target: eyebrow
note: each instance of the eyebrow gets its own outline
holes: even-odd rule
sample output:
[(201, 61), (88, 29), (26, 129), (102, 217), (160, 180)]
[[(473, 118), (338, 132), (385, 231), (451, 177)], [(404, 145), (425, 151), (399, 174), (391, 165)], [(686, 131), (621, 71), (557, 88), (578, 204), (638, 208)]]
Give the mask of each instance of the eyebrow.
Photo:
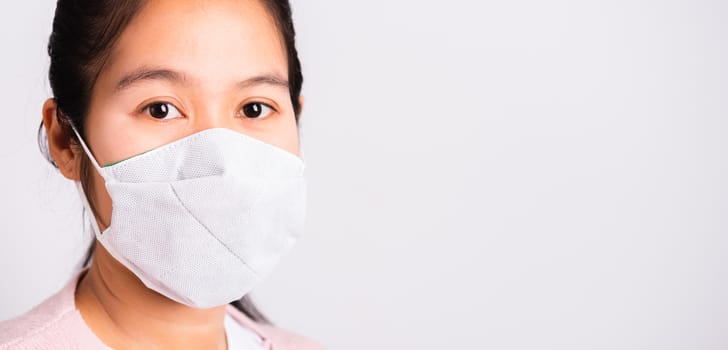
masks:
[[(115, 86), (114, 93), (118, 93), (139, 82), (159, 80), (179, 84), (186, 82), (188, 79), (185, 74), (177, 71), (163, 68), (159, 68), (141, 67), (123, 76)], [(276, 74), (265, 74), (261, 75), (255, 76), (246, 79), (235, 84), (238, 89), (243, 89), (259, 85), (270, 85), (282, 88), (289, 89), (289, 81)]]
[(174, 83), (181, 83), (188, 79), (183, 74), (169, 69), (157, 68), (142, 67), (124, 75), (120, 80), (119, 80), (114, 89), (114, 93), (118, 93), (139, 82), (146, 81), (160, 80), (167, 81)]

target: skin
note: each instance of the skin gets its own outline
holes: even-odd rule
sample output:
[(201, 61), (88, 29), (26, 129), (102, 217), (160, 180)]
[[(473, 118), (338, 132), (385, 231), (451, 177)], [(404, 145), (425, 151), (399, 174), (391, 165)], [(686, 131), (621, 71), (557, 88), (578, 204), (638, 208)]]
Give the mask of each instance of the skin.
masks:
[[(254, 77), (266, 76), (269, 82), (275, 77), (285, 81), (287, 76), (286, 53), (276, 25), (262, 4), (256, 1), (156, 0), (147, 4), (122, 33), (94, 87), (85, 126), (85, 141), (99, 164), (104, 165), (125, 159), (203, 130), (218, 127), (235, 130), (300, 156), (298, 132), (288, 88), (277, 84), (264, 82), (240, 83)], [(225, 349), (227, 345), (223, 324), (225, 305), (209, 309), (195, 309), (175, 302), (147, 288), (136, 276), (117, 261), (97, 242), (93, 262), (79, 283), (75, 297), (77, 307), (88, 326), (106, 344), (117, 349), (157, 348), (194, 349)], [(50, 98), (43, 106), (43, 118), (48, 137), (50, 154), (65, 177), (71, 180), (80, 180), (80, 162), (83, 154), (56, 120), (56, 102)], [(112, 204), (102, 178), (94, 169), (91, 181), (99, 228), (105, 231), (111, 218)], [(175, 72), (179, 79), (171, 79), (172, 74), (156, 74), (153, 78), (138, 80), (118, 90), (120, 80), (141, 69), (161, 69)], [(170, 103), (168, 117), (163, 120), (155, 119), (145, 107), (152, 102)], [(256, 102), (270, 106), (260, 118), (248, 118), (241, 110), (244, 105)]]

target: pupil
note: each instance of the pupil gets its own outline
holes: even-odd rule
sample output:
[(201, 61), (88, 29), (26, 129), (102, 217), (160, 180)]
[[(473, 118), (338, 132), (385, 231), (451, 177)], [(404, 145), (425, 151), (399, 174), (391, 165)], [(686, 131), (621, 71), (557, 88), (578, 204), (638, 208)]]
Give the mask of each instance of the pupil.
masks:
[(244, 106), (244, 113), (247, 117), (252, 118), (256, 118), (260, 116), (262, 112), (262, 106), (258, 103), (254, 103)]
[(152, 117), (161, 119), (166, 117), (169, 111), (168, 105), (164, 104), (155, 104), (151, 106), (150, 107), (150, 113)]

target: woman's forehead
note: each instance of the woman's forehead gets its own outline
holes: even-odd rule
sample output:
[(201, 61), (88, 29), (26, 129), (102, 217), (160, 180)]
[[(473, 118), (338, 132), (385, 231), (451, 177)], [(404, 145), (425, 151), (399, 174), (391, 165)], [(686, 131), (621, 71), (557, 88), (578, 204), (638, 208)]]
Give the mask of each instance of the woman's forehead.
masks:
[(195, 81), (231, 79), (274, 72), (285, 74), (287, 64), (285, 48), (275, 22), (262, 3), (255, 1), (239, 1), (159, 0), (149, 2), (126, 28), (114, 46), (106, 66), (112, 75), (122, 75), (141, 67), (160, 66), (169, 67), (185, 72)]

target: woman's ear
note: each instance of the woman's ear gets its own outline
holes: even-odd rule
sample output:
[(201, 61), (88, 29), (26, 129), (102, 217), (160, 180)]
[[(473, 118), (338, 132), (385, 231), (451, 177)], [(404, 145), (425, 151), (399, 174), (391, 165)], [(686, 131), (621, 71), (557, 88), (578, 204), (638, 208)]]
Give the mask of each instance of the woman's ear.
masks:
[(300, 109), (299, 110), (299, 119), (302, 114), (303, 114), (304, 106), (304, 97), (301, 95), (299, 95), (299, 99), (298, 97)]
[(71, 140), (71, 135), (68, 131), (68, 127), (60, 122), (57, 113), (57, 102), (52, 98), (45, 101), (42, 112), (43, 123), (48, 139), (47, 145), (49, 153), (61, 173), (70, 180), (80, 180), (80, 154), (73, 150)]

